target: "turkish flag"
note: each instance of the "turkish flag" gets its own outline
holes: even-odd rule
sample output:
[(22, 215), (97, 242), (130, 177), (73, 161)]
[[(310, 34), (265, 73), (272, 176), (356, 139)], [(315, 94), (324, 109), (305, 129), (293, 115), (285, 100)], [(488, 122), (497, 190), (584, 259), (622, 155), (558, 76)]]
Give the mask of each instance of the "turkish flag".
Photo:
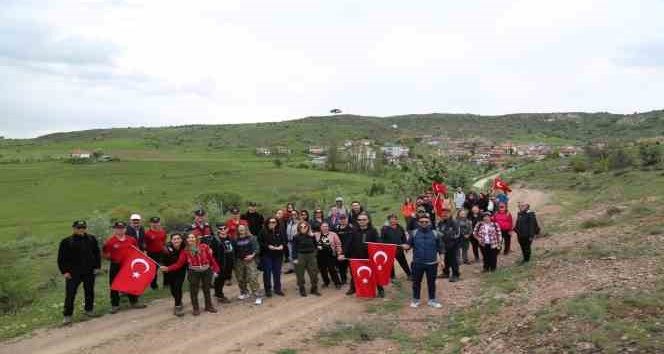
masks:
[(352, 275), (356, 291), (356, 298), (376, 298), (376, 280), (374, 272), (368, 259), (350, 259), (350, 263)]
[(432, 182), (432, 188), (435, 194), (447, 194), (447, 187), (445, 184), (434, 182)]
[(497, 176), (494, 180), (494, 183), (493, 188), (498, 190), (502, 190), (506, 192), (510, 192), (512, 191), (510, 187), (503, 181), (498, 177)]
[(157, 271), (157, 263), (138, 249), (134, 247), (130, 247), (127, 251), (120, 269), (112, 284), (111, 289), (117, 291), (124, 293), (138, 296), (142, 294), (152, 281)]
[(438, 216), (442, 215), (443, 211), (445, 204), (444, 206), (445, 201), (441, 195), (437, 196), (436, 196), (432, 202), (433, 207), (436, 214)]
[(397, 245), (393, 244), (373, 243), (367, 242), (368, 246), (369, 260), (375, 275), (377, 285), (383, 286), (390, 283), (392, 269), (393, 269)]

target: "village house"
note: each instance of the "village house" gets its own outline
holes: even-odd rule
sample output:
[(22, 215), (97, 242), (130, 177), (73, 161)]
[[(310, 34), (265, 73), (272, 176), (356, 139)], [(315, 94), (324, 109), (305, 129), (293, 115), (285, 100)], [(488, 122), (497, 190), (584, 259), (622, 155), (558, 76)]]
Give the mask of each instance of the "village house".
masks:
[(322, 155), (325, 153), (326, 149), (325, 147), (321, 146), (309, 146), (308, 151), (309, 154), (314, 155)]
[(289, 148), (282, 146), (278, 146), (273, 149), (277, 155), (288, 155), (292, 154), (292, 150)]
[(269, 156), (271, 155), (271, 151), (269, 148), (265, 147), (259, 147), (254, 151), (256, 151), (256, 155), (263, 156)]
[(568, 157), (577, 155), (578, 151), (576, 147), (572, 146), (565, 146), (560, 148), (558, 153), (559, 157)]
[(79, 149), (76, 149), (70, 152), (70, 158), (77, 159), (88, 159), (92, 158), (93, 154), (91, 151), (87, 151)]
[(408, 157), (410, 151), (408, 147), (400, 145), (389, 145), (387, 146), (381, 147), (381, 149), (387, 158), (388, 157), (394, 157), (398, 159), (398, 158), (403, 157)]

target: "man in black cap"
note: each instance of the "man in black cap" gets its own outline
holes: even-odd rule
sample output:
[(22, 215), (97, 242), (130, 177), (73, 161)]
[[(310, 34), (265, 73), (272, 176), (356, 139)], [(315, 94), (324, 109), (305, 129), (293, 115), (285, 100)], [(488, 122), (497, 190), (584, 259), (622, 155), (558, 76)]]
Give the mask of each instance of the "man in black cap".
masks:
[(86, 315), (90, 317), (94, 316), (93, 310), (94, 304), (94, 289), (95, 275), (98, 274), (101, 268), (101, 255), (99, 246), (96, 237), (87, 233), (87, 223), (81, 219), (72, 223), (73, 231), (72, 235), (62, 240), (59, 246), (58, 257), (58, 266), (65, 279), (65, 289), (64, 316), (63, 325), (68, 325), (72, 323), (72, 318), (76, 293), (80, 284), (83, 283), (85, 302), (84, 308)]
[[(161, 222), (159, 217), (150, 217), (150, 225), (149, 229), (145, 231), (145, 246), (148, 256), (158, 263), (162, 263), (162, 258), (165, 253), (165, 247), (167, 235), (166, 230), (162, 227)], [(158, 289), (157, 279), (159, 274), (156, 272), (154, 278), (151, 284), (151, 288), (155, 290)]]
[(191, 233), (198, 237), (207, 236), (213, 234), (212, 230), (208, 222), (205, 221), (206, 214), (204, 210), (200, 209), (194, 211), (194, 222), (191, 227)]
[[(339, 237), (341, 241), (344, 251), (357, 231), (357, 228), (352, 224), (350, 224), (348, 216), (346, 213), (339, 213), (338, 218), (339, 224), (335, 227), (334, 231)], [(349, 261), (343, 258), (338, 260), (338, 269), (342, 284), (346, 284), (348, 280), (348, 275)]]
[(249, 226), (249, 229), (252, 235), (258, 236), (261, 231), (263, 227), (264, 221), (264, 216), (257, 212), (257, 204), (254, 202), (248, 202), (248, 211), (241, 215), (240, 219), (246, 220)]

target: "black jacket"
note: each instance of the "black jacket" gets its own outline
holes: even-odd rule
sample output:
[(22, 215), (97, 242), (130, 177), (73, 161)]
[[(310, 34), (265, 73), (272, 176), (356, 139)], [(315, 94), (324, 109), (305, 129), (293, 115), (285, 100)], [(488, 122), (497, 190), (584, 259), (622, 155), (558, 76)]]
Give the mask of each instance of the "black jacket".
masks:
[(518, 213), (516, 224), (514, 229), (518, 236), (524, 238), (532, 238), (540, 233), (540, 228), (536, 216), (534, 212), (529, 210), (525, 210), (527, 211)]
[(138, 246), (141, 251), (145, 250), (145, 230), (143, 226), (140, 226), (138, 230), (137, 230), (129, 224), (126, 229), (126, 235), (132, 236), (137, 240)]
[[(261, 230), (258, 237), (258, 242), (260, 246), (260, 255), (268, 255), (272, 257), (282, 257), (284, 253), (288, 246), (288, 240), (286, 234), (281, 232), (278, 225), (273, 232), (265, 229)], [(268, 248), (269, 245), (276, 246), (283, 246), (283, 250), (272, 250)]]
[(251, 213), (247, 211), (246, 213), (241, 215), (241, 219), (246, 220), (249, 225), (249, 229), (252, 235), (258, 236), (261, 231), (263, 227), (264, 221), (264, 216), (257, 212)]
[(407, 242), (406, 232), (400, 224), (395, 228), (389, 225), (385, 225), (381, 230), (381, 242), (384, 243), (401, 245), (402, 244), (406, 244)]
[(448, 219), (440, 221), (437, 226), (437, 229), (440, 234), (445, 250), (453, 250), (454, 248), (459, 246), (463, 239), (461, 232), (459, 224), (452, 218), (448, 218)]
[(62, 240), (59, 246), (58, 257), (58, 266), (61, 273), (69, 273), (73, 275), (84, 275), (93, 274), (94, 269), (101, 269), (101, 255), (99, 245), (95, 236), (87, 233), (83, 235), (72, 235)]
[(293, 259), (298, 259), (299, 253), (312, 253), (316, 251), (316, 238), (312, 235), (307, 235), (299, 233), (293, 237)]
[(351, 259), (368, 259), (368, 247), (367, 242), (378, 242), (379, 237), (376, 229), (372, 227), (367, 227), (369, 228), (363, 230), (359, 228), (357, 230), (352, 236), (349, 243), (345, 246), (344, 251), (345, 257)]
[(224, 253), (223, 253), (221, 241), (217, 236), (213, 235), (208, 235), (200, 237), (200, 242), (206, 244), (212, 250), (214, 258), (220, 266), (223, 262)]
[[(181, 252), (185, 249), (185, 245), (184, 240), (179, 249), (175, 249), (171, 242), (168, 242), (165, 247), (166, 251), (162, 259), (163, 265), (168, 266), (175, 264), (178, 260)], [(186, 274), (188, 267), (181, 267), (180, 269), (170, 272), (164, 273), (164, 283), (168, 284), (176, 279), (183, 280)]]

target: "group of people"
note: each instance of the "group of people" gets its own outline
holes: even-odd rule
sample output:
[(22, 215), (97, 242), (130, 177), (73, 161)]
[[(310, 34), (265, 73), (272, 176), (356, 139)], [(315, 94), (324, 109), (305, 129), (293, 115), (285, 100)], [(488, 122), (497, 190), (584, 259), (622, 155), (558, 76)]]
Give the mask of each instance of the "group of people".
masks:
[[(100, 273), (102, 257), (110, 261), (109, 283), (113, 283), (128, 247), (137, 247), (158, 263), (163, 274), (163, 284), (169, 288), (174, 300), (174, 316), (184, 316), (182, 299), (184, 280), (188, 278), (193, 316), (201, 314), (198, 293), (202, 291), (204, 299), (203, 311), (217, 312), (212, 296), (222, 305), (231, 301), (224, 293), (224, 287), (230, 285), (233, 273), (240, 291), (239, 300), (252, 299), (256, 305), (262, 305), (264, 297), (286, 296), (282, 282), (282, 274), (295, 273), (299, 296), (321, 296), (319, 277), (323, 288), (333, 287), (338, 290), (348, 283), (347, 296), (356, 293), (349, 266), (349, 259), (368, 259), (368, 242), (397, 244), (395, 259), (413, 285), (412, 307), (419, 307), (421, 282), (426, 274), (428, 289), (428, 304), (435, 308), (442, 307), (436, 297), (436, 281), (439, 265), (444, 264), (441, 277), (449, 277), (451, 282), (460, 281), (459, 262), (469, 264), (468, 251), (471, 247), (477, 263), (482, 255), (485, 271), (495, 271), (499, 251), (504, 243), (505, 254), (509, 253), (511, 232), (516, 232), (522, 249), (525, 263), (530, 259), (530, 243), (539, 230), (535, 216), (526, 203), (519, 203), (519, 214), (515, 224), (507, 208), (507, 195), (496, 197), (494, 210), (488, 210), (473, 193), (464, 194), (460, 188), (454, 196), (454, 203), (448, 200), (437, 208), (433, 206), (435, 199), (444, 197), (428, 191), (413, 202), (408, 198), (401, 208), (405, 221), (404, 227), (396, 214), (389, 215), (379, 228), (375, 227), (370, 214), (358, 201), (353, 201), (348, 209), (341, 197), (336, 198), (335, 205), (328, 210), (317, 208), (311, 214), (305, 209), (297, 210), (292, 202), (267, 217), (258, 212), (256, 203), (250, 203), (245, 213), (234, 207), (230, 209), (230, 218), (225, 222), (210, 226), (204, 210), (194, 210), (192, 225), (186, 233), (176, 232), (168, 235), (159, 217), (150, 217), (148, 229), (142, 226), (141, 214), (131, 214), (128, 224), (119, 220), (113, 224), (113, 233), (100, 248), (95, 236), (88, 234), (86, 221), (78, 220), (73, 223), (73, 234), (60, 242), (58, 266), (66, 281), (64, 324), (71, 324), (77, 289), (82, 282), (85, 295), (85, 315), (93, 316), (95, 276)], [(120, 309), (120, 293), (110, 290), (112, 315)], [(132, 308), (146, 307), (137, 296), (127, 295)], [(377, 286), (377, 297), (385, 297), (384, 287)], [(159, 286), (156, 274), (150, 286), (156, 290)], [(406, 254), (412, 250), (410, 265)], [(258, 280), (262, 271), (262, 290)], [(393, 268), (392, 279), (397, 279)]]

